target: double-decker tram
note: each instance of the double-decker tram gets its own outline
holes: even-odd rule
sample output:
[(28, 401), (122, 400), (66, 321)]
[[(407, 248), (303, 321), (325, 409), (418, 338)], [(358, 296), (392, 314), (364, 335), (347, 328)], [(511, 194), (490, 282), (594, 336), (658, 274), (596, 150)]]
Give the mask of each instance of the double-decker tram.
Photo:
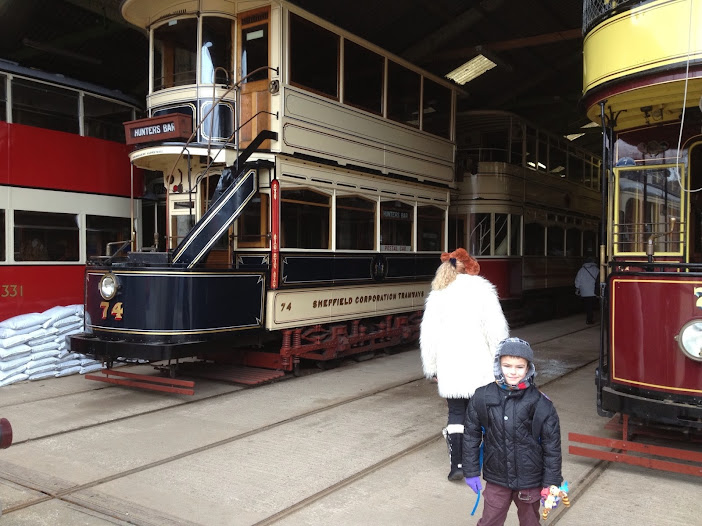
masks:
[(482, 275), (495, 284), (510, 323), (529, 322), (561, 316), (580, 308), (579, 299), (573, 293), (574, 278), (585, 257), (595, 257), (601, 210), (600, 181), (600, 157), (573, 145), (566, 137), (559, 137), (535, 126), (510, 113), (491, 111), (471, 111), (460, 114), (457, 155), (457, 186), (451, 197), (449, 228), (449, 249), (464, 245), (480, 262)]
[[(684, 432), (683, 436), (700, 438), (702, 423), (702, 1), (634, 1), (613, 3), (585, 0), (584, 103), (591, 120), (602, 123), (605, 164), (606, 235), (600, 249), (602, 304), (602, 332), (600, 361), (596, 379), (598, 412), (604, 416), (618, 414), (623, 433), (620, 441), (571, 434), (571, 440), (623, 450), (619, 453), (570, 446), (573, 453), (701, 476), (702, 454), (648, 445), (648, 450), (630, 439), (633, 433), (652, 427)], [(677, 462), (641, 457), (641, 451), (682, 460)]]
[(154, 204), (142, 206), (142, 171), (131, 168), (128, 161), (122, 123), (136, 118), (139, 110), (138, 102), (120, 93), (62, 76), (21, 67), (14, 63), (0, 60), (0, 322), (19, 315), (43, 311), (58, 305), (82, 304), (84, 297), (84, 272), (86, 259), (104, 255), (109, 241), (130, 240), (133, 221), (141, 220), (140, 213)]
[(93, 258), (86, 269), (85, 333), (71, 339), (71, 350), (95, 356), (109, 364), (122, 357), (176, 362), (183, 357), (212, 355), (215, 348), (237, 363), (286, 371), (296, 370), (302, 358), (324, 361), (416, 340), (424, 302), (447, 239), (449, 199), (454, 180), (456, 87), (286, 2), (187, 1), (163, 2), (128, 0), (121, 5), (124, 19), (148, 31), (150, 42), (150, 86), (147, 102), (149, 117), (124, 124), (133, 165), (147, 171), (146, 188), (165, 188), (166, 217), (160, 248), (122, 250), (112, 257)]

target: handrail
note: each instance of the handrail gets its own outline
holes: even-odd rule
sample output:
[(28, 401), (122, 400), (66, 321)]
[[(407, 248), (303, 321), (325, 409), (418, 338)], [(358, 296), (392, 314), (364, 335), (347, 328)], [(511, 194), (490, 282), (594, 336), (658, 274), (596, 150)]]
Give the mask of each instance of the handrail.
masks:
[[(263, 66), (254, 70), (229, 87), (216, 101), (200, 120), (191, 135), (184, 144), (180, 153), (174, 163), (167, 177), (168, 181), (173, 175), (177, 165), (182, 158), (183, 153), (194, 139), (206, 119), (214, 110), (216, 106), (223, 98), (234, 90), (240, 87), (242, 83), (250, 77), (259, 72), (265, 70), (271, 70), (276, 72), (276, 75), (279, 70), (270, 66)], [(233, 133), (230, 137), (233, 137)]]

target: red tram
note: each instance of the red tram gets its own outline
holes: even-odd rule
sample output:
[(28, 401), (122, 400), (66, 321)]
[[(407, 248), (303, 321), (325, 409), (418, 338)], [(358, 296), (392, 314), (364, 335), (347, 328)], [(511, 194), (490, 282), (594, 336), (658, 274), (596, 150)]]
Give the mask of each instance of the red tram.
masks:
[(137, 102), (121, 94), (94, 85), (0, 61), (0, 321), (22, 314), (46, 310), (57, 305), (81, 304), (84, 297), (84, 269), (87, 258), (103, 255), (108, 242), (130, 239), (132, 215), (130, 196), (133, 192), (139, 212), (143, 185), (141, 169), (131, 170), (121, 122), (135, 119), (139, 112)]
[[(623, 427), (623, 441), (609, 441), (574, 435), (571, 440), (624, 449), (620, 455), (571, 446), (572, 453), (701, 475), (702, 469), (694, 465), (657, 460), (628, 454), (642, 450), (629, 441), (636, 424), (662, 426), (698, 435), (702, 430), (702, 37), (702, 1), (627, 1), (614, 4), (595, 0), (584, 1), (584, 104), (591, 120), (602, 123), (605, 184), (603, 188), (607, 229), (600, 250), (602, 301), (602, 345), (597, 378), (597, 411), (604, 416), (618, 413)], [(702, 455), (653, 448), (648, 452), (702, 463)]]

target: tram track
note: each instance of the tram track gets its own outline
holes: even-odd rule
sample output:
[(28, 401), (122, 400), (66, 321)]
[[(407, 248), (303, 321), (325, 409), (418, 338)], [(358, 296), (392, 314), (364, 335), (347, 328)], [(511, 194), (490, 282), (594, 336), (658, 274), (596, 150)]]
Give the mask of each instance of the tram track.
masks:
[[(383, 386), (343, 400), (307, 411), (216, 441), (103, 477), (56, 491), (48, 491), (39, 486), (30, 484), (26, 481), (5, 476), (5, 479), (27, 489), (41, 493), (44, 495), (5, 509), (4, 514), (9, 514), (55, 499), (65, 501), (119, 520), (124, 520), (116, 515), (107, 513), (107, 509), (82, 501), (76, 502), (74, 495), (83, 491), (195, 455), (213, 450), (276, 428), (356, 402), (386, 393), (395, 389), (425, 381), (422, 375), (411, 379)], [(273, 524), (352, 484), (389, 465), (441, 439), (435, 432), (419, 439), (405, 448), (295, 503), (256, 523), (258, 525)], [(225, 397), (235, 398), (244, 394), (251, 388), (244, 388), (233, 392), (219, 393), (196, 400), (184, 401), (176, 405), (158, 408), (140, 413), (80, 427), (48, 434), (18, 442), (14, 445), (67, 436), (78, 431), (100, 427), (155, 413), (163, 413), (190, 405)], [(580, 365), (544, 383), (539, 387), (544, 387), (595, 363), (591, 361)], [(582, 329), (539, 340), (533, 340), (534, 345), (547, 343), (588, 329)]]

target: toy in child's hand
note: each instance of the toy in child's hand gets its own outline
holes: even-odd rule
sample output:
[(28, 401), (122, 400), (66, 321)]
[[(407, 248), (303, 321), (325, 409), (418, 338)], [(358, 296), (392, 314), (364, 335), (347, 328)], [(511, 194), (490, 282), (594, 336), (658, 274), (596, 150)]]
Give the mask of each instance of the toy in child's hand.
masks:
[(556, 508), (559, 504), (561, 500), (566, 507), (570, 506), (567, 491), (568, 493), (568, 483), (566, 481), (560, 488), (554, 485), (547, 488), (543, 488), (541, 492), (541, 502), (544, 507), (542, 514), (543, 519), (546, 519), (550, 510)]

